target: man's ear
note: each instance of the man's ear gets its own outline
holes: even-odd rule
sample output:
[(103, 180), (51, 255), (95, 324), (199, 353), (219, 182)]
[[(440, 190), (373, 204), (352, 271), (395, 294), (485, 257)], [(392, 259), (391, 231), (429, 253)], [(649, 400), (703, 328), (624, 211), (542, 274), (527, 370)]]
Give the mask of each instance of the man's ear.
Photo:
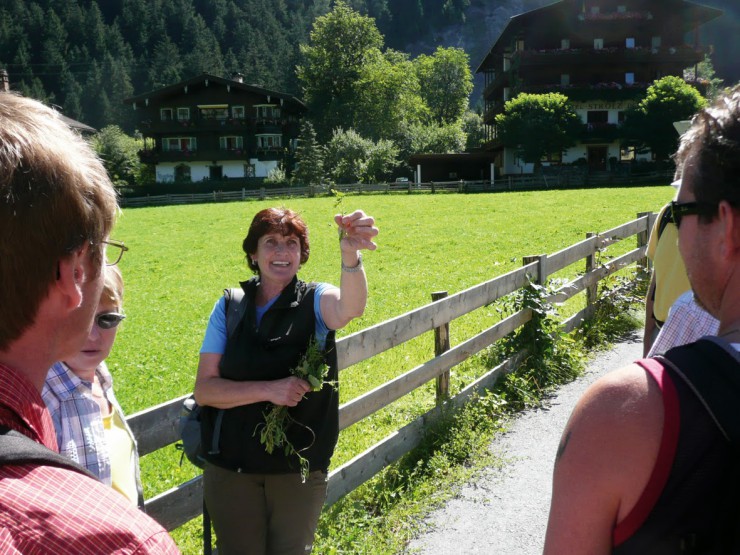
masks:
[(722, 237), (723, 255), (733, 257), (740, 251), (740, 210), (734, 209), (726, 200), (719, 203), (719, 219), (722, 225), (721, 229)]
[(78, 308), (82, 302), (82, 286), (85, 282), (88, 269), (85, 263), (88, 257), (89, 246), (87, 244), (81, 248), (76, 250), (66, 257), (58, 261), (58, 272), (57, 287), (63, 298), (65, 306), (71, 309)]

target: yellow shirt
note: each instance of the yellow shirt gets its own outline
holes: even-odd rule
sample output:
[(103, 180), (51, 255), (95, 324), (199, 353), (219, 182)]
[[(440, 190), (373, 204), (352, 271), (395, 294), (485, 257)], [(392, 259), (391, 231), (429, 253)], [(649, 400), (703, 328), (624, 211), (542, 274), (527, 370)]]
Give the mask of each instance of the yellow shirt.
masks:
[(658, 230), (661, 219), (668, 206), (667, 204), (660, 212), (655, 222), (651, 232), (647, 248), (647, 255), (653, 262), (653, 270), (655, 278), (655, 292), (653, 310), (655, 316), (660, 322), (665, 322), (668, 316), (668, 312), (671, 306), (679, 296), (690, 289), (690, 285), (684, 264), (678, 249), (678, 230), (673, 223), (668, 223), (658, 238)]
[(115, 407), (110, 415), (103, 417), (103, 423), (110, 455), (112, 487), (121, 493), (136, 506), (138, 497), (135, 475), (134, 450), (134, 444), (126, 430), (119, 411)]

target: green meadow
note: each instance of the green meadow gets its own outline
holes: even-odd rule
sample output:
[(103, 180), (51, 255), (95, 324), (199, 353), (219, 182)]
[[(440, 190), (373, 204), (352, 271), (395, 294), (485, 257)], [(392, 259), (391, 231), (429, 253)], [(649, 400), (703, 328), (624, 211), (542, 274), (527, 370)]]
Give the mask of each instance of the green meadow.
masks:
[[(638, 212), (657, 211), (675, 192), (668, 185), (646, 187), (483, 194), (418, 194), (343, 196), (339, 207), (335, 197), (289, 199), (149, 208), (124, 209), (112, 236), (131, 247), (120, 262), (126, 286), (124, 305), (127, 319), (121, 327), (109, 362), (119, 400), (129, 414), (192, 391), (202, 337), (211, 311), (222, 290), (250, 277), (240, 246), (255, 212), (269, 206), (285, 206), (300, 212), (310, 229), (311, 256), (299, 275), (303, 280), (339, 283), (340, 261), (333, 214), (361, 209), (375, 217), (380, 232), (377, 251), (363, 253), (370, 294), (365, 314), (337, 334), (341, 337), (429, 303), (431, 292), (446, 291), (452, 294), (519, 267), (525, 255), (552, 253), (583, 239), (587, 232), (601, 232), (635, 218)], [(432, 384), (342, 432), (332, 464), (338, 466), (434, 405)], [(433, 338), (426, 335), (342, 372), (340, 393), (343, 403), (433, 357)], [(172, 446), (143, 458), (142, 467), (147, 498), (193, 477), (197, 470), (186, 461), (180, 466), (180, 453)], [(492, 325), (502, 317), (495, 303), (450, 324), (453, 345)], [(173, 533), (184, 553), (200, 552), (200, 523), (196, 520)], [(452, 390), (458, 390), (485, 370), (468, 363), (452, 371)], [(561, 274), (576, 275), (582, 264)]]

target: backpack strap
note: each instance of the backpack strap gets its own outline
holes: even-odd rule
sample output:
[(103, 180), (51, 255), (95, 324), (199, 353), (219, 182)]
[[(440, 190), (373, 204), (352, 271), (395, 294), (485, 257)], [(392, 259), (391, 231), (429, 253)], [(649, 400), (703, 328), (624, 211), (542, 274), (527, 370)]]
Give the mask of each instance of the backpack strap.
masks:
[(725, 437), (736, 446), (740, 446), (740, 413), (737, 409), (738, 399), (740, 399), (740, 354), (720, 339), (713, 337), (706, 337), (693, 343), (670, 349), (660, 360), (671, 367), (691, 388), (705, 407)]
[(658, 227), (658, 238), (660, 238), (663, 232), (669, 223), (672, 223), (672, 211), (669, 205), (662, 213), (660, 221)]
[(51, 450), (21, 433), (11, 429), (4, 425), (0, 425), (0, 465), (13, 465), (36, 464), (43, 466), (52, 466), (72, 470), (89, 477), (97, 481), (99, 479), (86, 469), (70, 459)]
[(242, 288), (232, 288), (228, 289), (224, 289), (224, 296), (226, 305), (226, 316), (227, 338), (231, 338), (242, 319), (246, 311), (246, 303), (244, 292)]

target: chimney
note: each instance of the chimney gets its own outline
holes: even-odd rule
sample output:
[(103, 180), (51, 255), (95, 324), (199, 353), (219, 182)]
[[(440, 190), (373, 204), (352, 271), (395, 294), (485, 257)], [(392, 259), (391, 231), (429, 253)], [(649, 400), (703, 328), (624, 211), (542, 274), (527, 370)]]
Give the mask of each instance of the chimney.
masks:
[(237, 72), (233, 72), (232, 75), (232, 80), (237, 81), (235, 82), (243, 83), (244, 81), (244, 75), (241, 73)]
[(0, 69), (0, 92), (10, 92), (9, 80), (8, 72), (4, 69)]

